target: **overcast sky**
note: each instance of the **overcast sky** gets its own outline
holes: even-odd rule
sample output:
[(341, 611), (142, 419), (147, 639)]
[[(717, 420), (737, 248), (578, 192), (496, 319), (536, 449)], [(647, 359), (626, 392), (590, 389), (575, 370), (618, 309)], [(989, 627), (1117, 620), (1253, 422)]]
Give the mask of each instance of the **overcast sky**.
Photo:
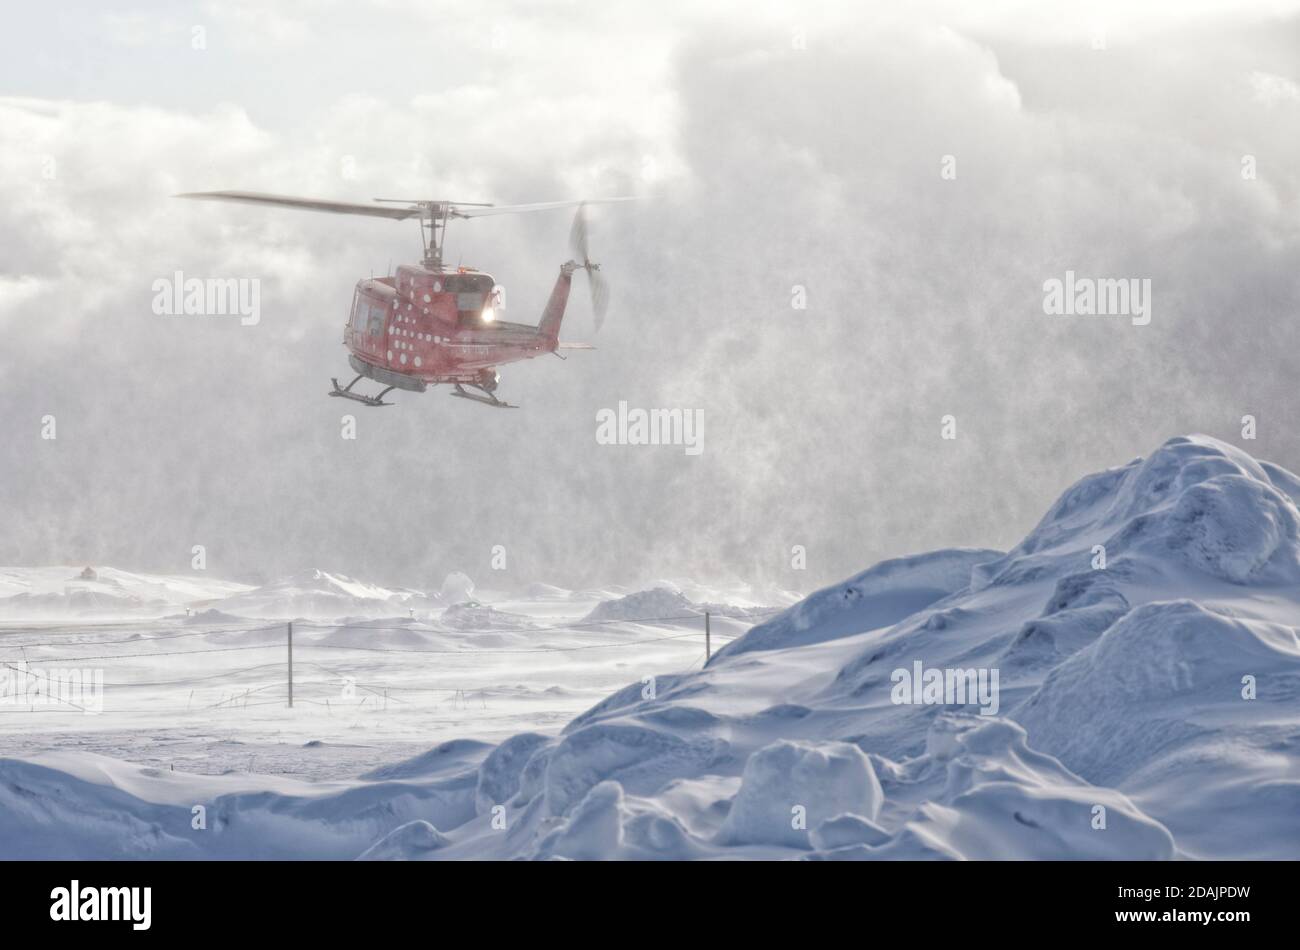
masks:
[[(890, 557), (948, 545), (1011, 547), (1078, 476), (1148, 453), (1170, 436), (1203, 431), (1300, 470), (1300, 430), (1293, 424), (1300, 350), (1300, 15), (1295, 2), (1130, 4), (952, 3), (905, 5), (707, 4), (307, 2), (28, 6), (8, 12), (0, 59), (0, 395), (1, 564), (87, 563), (182, 573), (202, 543), (212, 574), (256, 580), (316, 566), (384, 583), (432, 587), (457, 568), (491, 588), (541, 581), (576, 586), (669, 577), (742, 580), (808, 590)], [(615, 291), (610, 316), (596, 338), (580, 275), (562, 338), (594, 341), (599, 349), (502, 368), (502, 395), (524, 408), (500, 413), (432, 391), (375, 411), (325, 398), (331, 376), (350, 378), (340, 335), (356, 280), (420, 256), (415, 224), (171, 200), (178, 192), (223, 187), (359, 200), (380, 196), (511, 202), (636, 193), (638, 204), (603, 209), (593, 222), (593, 251)], [(492, 272), (508, 291), (510, 319), (535, 323), (567, 248), (569, 215), (562, 212), (454, 223), (446, 257)], [(152, 282), (175, 273), (261, 280), (261, 321), (154, 315)], [(596, 413), (619, 404), (704, 410), (704, 451), (596, 444)], [(1066, 274), (1151, 280), (1151, 320), (1043, 313), (1043, 283)], [(341, 415), (356, 414), (358, 438), (341, 439)], [(508, 572), (490, 571), (493, 546), (505, 546)], [(1242, 440), (1243, 415), (1257, 417), (1257, 440)], [(792, 546), (807, 548), (807, 570), (791, 568)], [(943, 416), (955, 416), (957, 439), (940, 438)], [(41, 439), (44, 416), (57, 419), (57, 440)]]

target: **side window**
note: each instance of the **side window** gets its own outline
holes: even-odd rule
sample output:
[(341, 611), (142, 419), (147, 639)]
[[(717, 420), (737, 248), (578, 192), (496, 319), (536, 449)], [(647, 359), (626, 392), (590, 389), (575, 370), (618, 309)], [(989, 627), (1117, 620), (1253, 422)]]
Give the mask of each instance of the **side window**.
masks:
[(368, 332), (370, 336), (375, 337), (381, 336), (382, 332), (385, 314), (385, 309), (383, 305), (375, 304), (371, 304), (369, 308), (369, 315)]

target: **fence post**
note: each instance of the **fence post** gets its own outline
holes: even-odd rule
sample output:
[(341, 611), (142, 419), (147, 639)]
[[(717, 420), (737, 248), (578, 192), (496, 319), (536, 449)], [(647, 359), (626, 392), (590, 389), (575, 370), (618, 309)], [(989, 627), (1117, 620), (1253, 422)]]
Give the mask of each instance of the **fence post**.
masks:
[(293, 624), (291, 620), (287, 625), (287, 666), (288, 688), (288, 707), (293, 708)]
[(706, 610), (704, 615), (705, 623), (706, 657), (706, 665), (711, 657), (711, 639), (710, 612)]

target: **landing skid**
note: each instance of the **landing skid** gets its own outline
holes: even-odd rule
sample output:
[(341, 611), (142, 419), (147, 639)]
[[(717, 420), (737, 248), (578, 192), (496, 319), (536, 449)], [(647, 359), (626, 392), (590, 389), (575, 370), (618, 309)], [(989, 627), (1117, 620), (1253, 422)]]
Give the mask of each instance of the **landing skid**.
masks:
[(345, 387), (340, 387), (337, 378), (332, 378), (333, 390), (327, 394), (332, 397), (340, 397), (361, 403), (368, 406), (376, 407), (393, 405), (393, 403), (383, 401), (383, 397), (396, 387), (388, 386), (376, 395), (371, 396), (351, 391), (353, 386), (364, 377), (358, 375)]
[(466, 384), (478, 392), (467, 392), (462, 383), (456, 383), (450, 395), (467, 399), (498, 408), (519, 408), (519, 407), (497, 399), (493, 393), (474, 384)]

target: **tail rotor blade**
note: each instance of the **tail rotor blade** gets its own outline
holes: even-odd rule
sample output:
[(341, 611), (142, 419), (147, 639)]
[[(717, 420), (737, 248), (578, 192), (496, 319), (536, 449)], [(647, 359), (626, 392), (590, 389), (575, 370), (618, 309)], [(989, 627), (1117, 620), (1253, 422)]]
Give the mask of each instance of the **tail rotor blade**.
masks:
[(599, 332), (607, 312), (610, 294), (608, 285), (599, 272), (599, 266), (590, 260), (589, 241), (589, 230), (584, 203), (579, 205), (575, 214), (570, 233), (570, 243), (572, 252), (576, 260), (581, 261), (581, 266), (586, 272), (589, 282), (595, 331)]
[(585, 263), (589, 260), (588, 241), (588, 230), (584, 204), (580, 204), (575, 214), (570, 234), (570, 245), (575, 258)]
[(607, 312), (610, 295), (609, 286), (598, 270), (593, 267), (588, 269), (592, 307), (594, 318), (594, 330), (598, 333), (603, 324)]

